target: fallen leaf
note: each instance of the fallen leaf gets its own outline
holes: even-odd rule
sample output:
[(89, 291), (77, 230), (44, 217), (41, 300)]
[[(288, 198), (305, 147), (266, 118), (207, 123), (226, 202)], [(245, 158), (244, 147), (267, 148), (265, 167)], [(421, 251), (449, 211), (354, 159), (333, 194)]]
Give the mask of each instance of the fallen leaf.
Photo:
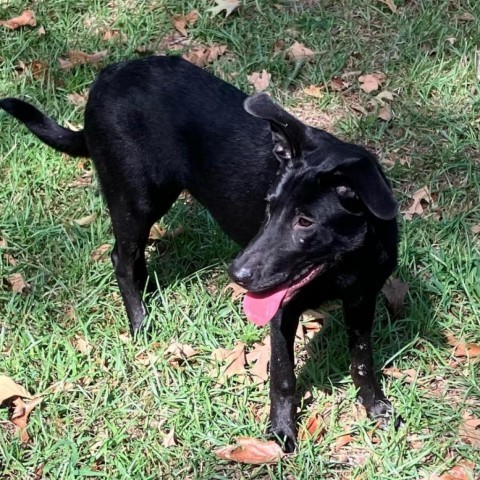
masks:
[(380, 2), (384, 4), (394, 13), (398, 12), (397, 11), (397, 8), (393, 1), (394, 0), (379, 0)]
[(478, 225), (472, 226), (471, 228), (471, 232), (476, 235), (476, 234), (480, 234), (480, 224)]
[(473, 416), (465, 412), (462, 416), (462, 422), (459, 429), (460, 438), (465, 442), (471, 445), (476, 448), (480, 448), (480, 418), (473, 417)]
[(10, 286), (13, 293), (22, 293), (30, 288), (30, 286), (24, 279), (23, 275), (19, 273), (14, 273), (7, 277), (7, 282)]
[(274, 57), (282, 53), (284, 49), (284, 44), (285, 46), (283, 39), (277, 39), (274, 43), (273, 53), (273, 57)]
[(44, 63), (38, 60), (34, 60), (28, 64), (28, 67), (33, 77), (38, 80), (44, 80), (46, 75), (48, 71), (48, 66)]
[(135, 360), (139, 363), (146, 366), (150, 365), (154, 365), (158, 360), (160, 357), (150, 352), (141, 352), (135, 356)]
[(392, 118), (392, 111), (390, 107), (391, 106), (385, 105), (381, 107), (380, 108), (377, 114), (377, 117), (385, 121), (390, 121)]
[(408, 383), (414, 383), (418, 375), (415, 369), (409, 369), (401, 371), (398, 368), (392, 367), (388, 368), (384, 368), (383, 371), (384, 374), (396, 378), (401, 379)]
[(127, 332), (125, 332), (120, 334), (119, 333), (118, 337), (121, 342), (125, 344), (131, 343), (132, 339), (130, 334)]
[(104, 244), (94, 249), (96, 250), (93, 250), (90, 256), (93, 262), (101, 262), (105, 261), (109, 258), (108, 257), (107, 253), (109, 252), (111, 246), (108, 244)]
[(72, 50), (67, 53), (68, 57), (67, 61), (66, 59), (59, 58), (60, 68), (65, 69), (69, 69), (77, 65), (83, 65), (87, 64), (92, 65), (96, 65), (102, 61), (108, 54), (108, 50), (100, 51), (92, 54), (88, 54), (84, 52), (76, 50)]
[(167, 355), (168, 363), (172, 365), (172, 364), (176, 364), (183, 363), (189, 358), (199, 353), (191, 347), (191, 346), (187, 344), (183, 344), (176, 342), (174, 342), (166, 349), (165, 354)]
[(304, 88), (303, 91), (306, 95), (311, 96), (317, 98), (322, 98), (324, 94), (323, 93), (323, 88), (319, 86), (311, 85), (309, 86)]
[(87, 170), (80, 175), (75, 178), (74, 181), (69, 184), (68, 183), (68, 187), (73, 188), (75, 188), (87, 186), (92, 184), (93, 176), (93, 171), (91, 170)]
[(31, 399), (32, 397), (25, 388), (20, 385), (13, 380), (9, 377), (4, 375), (0, 375), (0, 406), (6, 401), (14, 397), (28, 398)]
[(37, 34), (40, 36), (42, 36), (46, 34), (46, 32), (43, 26), (40, 26), (37, 31)]
[(480, 357), (480, 345), (475, 344), (471, 343), (467, 343), (457, 340), (451, 332), (447, 332), (447, 340), (448, 344), (454, 347), (453, 355), (457, 357), (466, 357), (473, 358)]
[(394, 98), (393, 93), (387, 90), (385, 90), (376, 95), (375, 99), (379, 101), (382, 105), (384, 104), (384, 100), (393, 101)]
[(20, 398), (18, 397), (11, 402), (14, 407), (10, 420), (20, 431), (20, 439), (22, 443), (27, 443), (30, 439), (30, 438), (26, 429), (27, 425), (28, 418), (34, 407), (38, 405), (43, 399), (42, 397), (38, 397), (31, 400), (30, 402), (26, 403)]
[(150, 228), (149, 239), (150, 240), (154, 241), (162, 239), (171, 239), (175, 238), (184, 233), (185, 230), (183, 226), (181, 225), (170, 231), (163, 228), (157, 223), (156, 223)]
[(84, 108), (87, 102), (88, 98), (88, 90), (83, 90), (85, 91), (78, 93), (76, 92), (68, 94), (67, 93), (67, 97), (72, 104), (79, 107)]
[(335, 442), (332, 447), (332, 451), (336, 451), (352, 442), (353, 441), (353, 437), (349, 434), (345, 434), (337, 438)]
[(224, 290), (230, 289), (232, 290), (231, 299), (233, 301), (235, 301), (243, 296), (247, 291), (247, 290), (236, 283), (235, 282), (231, 282), (226, 286)]
[(326, 426), (322, 416), (317, 412), (311, 415), (307, 420), (304, 427), (301, 427), (299, 433), (299, 440), (304, 441), (310, 439), (315, 443), (317, 443), (321, 441), (326, 430)]
[(246, 362), (250, 365), (254, 364), (250, 371), (251, 375), (256, 379), (258, 379), (263, 382), (266, 382), (268, 379), (268, 368), (270, 361), (271, 355), (271, 351), (270, 336), (267, 336), (262, 342), (258, 342), (254, 344), (253, 350), (246, 355)]
[(235, 445), (230, 445), (214, 450), (214, 454), (221, 459), (229, 460), (241, 463), (255, 464), (257, 465), (275, 463), (285, 455), (280, 446), (275, 441), (261, 441), (261, 440), (249, 437), (238, 437)]
[(197, 21), (199, 17), (199, 13), (198, 10), (191, 10), (188, 14), (184, 15), (174, 15), (172, 19), (173, 26), (184, 36), (188, 36), (187, 29), (186, 31), (187, 26), (193, 26)]
[(465, 22), (475, 21), (475, 17), (472, 13), (468, 12), (465, 12), (456, 18), (460, 21)]
[(298, 42), (294, 42), (294, 43), (287, 51), (287, 58), (291, 61), (297, 62), (306, 61), (312, 61), (315, 55), (315, 54), (312, 50), (308, 48), (303, 44)]
[(102, 39), (105, 41), (119, 41), (122, 43), (126, 43), (128, 39), (126, 35), (121, 31), (118, 29), (111, 29), (105, 28), (101, 31), (103, 31), (102, 35)]
[(15, 258), (11, 254), (7, 253), (5, 254), (4, 255), (4, 259), (8, 265), (15, 266), (17, 265), (17, 262)]
[(72, 341), (72, 343), (75, 349), (81, 353), (86, 354), (90, 352), (92, 348), (88, 341), (84, 338), (76, 334)]
[(264, 68), (262, 72), (254, 72), (250, 75), (247, 75), (247, 79), (250, 84), (254, 86), (255, 92), (261, 92), (267, 89), (271, 78), (271, 73), (270, 75)]
[(409, 285), (401, 281), (394, 276), (390, 276), (385, 283), (382, 289), (382, 292), (386, 298), (388, 307), (394, 316), (399, 314), (401, 310), (406, 296), (409, 290)]
[(97, 217), (97, 215), (96, 213), (92, 213), (92, 214), (82, 217), (78, 219), (73, 220), (74, 223), (80, 226), (87, 226), (89, 225), (95, 221)]
[(329, 81), (327, 85), (329, 89), (329, 90), (336, 91), (342, 91), (349, 87), (350, 83), (345, 81), (345, 80), (338, 76), (335, 76)]
[(375, 73), (359, 76), (357, 80), (361, 83), (360, 87), (364, 92), (369, 93), (378, 90), (380, 86), (386, 78), (382, 72), (373, 72)]
[(35, 13), (30, 10), (24, 10), (20, 16), (13, 18), (9, 20), (0, 20), (0, 24), (10, 29), (14, 30), (19, 28), (23, 26), (36, 26), (36, 20)]
[(208, 9), (211, 13), (213, 17), (217, 15), (223, 10), (227, 11), (225, 17), (227, 17), (237, 9), (241, 4), (241, 0), (214, 0), (217, 5)]
[(162, 444), (165, 448), (169, 448), (177, 445), (175, 434), (174, 427), (172, 427), (167, 435), (165, 435), (164, 440), (163, 438)]
[(196, 47), (192, 49), (181, 57), (200, 67), (204, 67), (208, 64), (212, 62), (221, 56), (224, 55), (227, 50), (227, 45), (217, 45), (209, 47)]
[(1, 237), (0, 238), (0, 248), (7, 248), (8, 244), (5, 238)]
[(245, 348), (245, 344), (241, 342), (238, 342), (233, 349), (230, 350), (221, 348), (215, 349), (212, 354), (213, 357), (216, 361), (224, 364), (221, 370), (221, 377), (226, 378), (237, 375), (244, 375), (246, 372), (245, 366), (246, 362)]
[(429, 204), (433, 204), (433, 200), (431, 196), (430, 192), (427, 186), (425, 186), (415, 192), (411, 197), (413, 201), (410, 207), (402, 212), (405, 220), (410, 220), (416, 215), (421, 215), (425, 212), (421, 202), (425, 202)]
[(457, 465), (444, 473), (440, 476), (434, 475), (429, 476), (427, 480), (471, 480), (477, 477), (473, 477), (473, 470), (476, 465), (472, 462), (467, 460), (463, 460)]

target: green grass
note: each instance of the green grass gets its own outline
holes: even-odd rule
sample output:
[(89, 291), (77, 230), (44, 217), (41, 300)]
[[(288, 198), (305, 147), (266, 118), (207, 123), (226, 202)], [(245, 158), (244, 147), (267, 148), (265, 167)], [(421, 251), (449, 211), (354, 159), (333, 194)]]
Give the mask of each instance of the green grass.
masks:
[[(0, 113), (0, 235), (9, 244), (0, 257), (0, 278), (21, 272), (32, 287), (29, 294), (13, 294), (5, 285), (0, 291), (0, 372), (11, 376), (34, 393), (45, 393), (45, 399), (29, 419), (30, 445), (23, 446), (0, 425), (0, 478), (10, 479), (102, 477), (112, 479), (312, 479), (317, 478), (412, 479), (446, 471), (464, 458), (480, 465), (479, 451), (459, 439), (458, 427), (465, 409), (480, 417), (480, 364), (461, 359), (456, 363), (443, 335), (446, 329), (468, 342), (480, 343), (480, 237), (470, 231), (480, 220), (480, 92), (475, 60), (480, 22), (458, 20), (464, 12), (478, 13), (477, 0), (407, 2), (398, 0), (396, 15), (379, 1), (246, 1), (243, 8), (226, 19), (207, 15), (208, 1), (119, 1), (53, 0), (32, 4), (45, 35), (39, 36), (33, 27), (10, 32), (0, 27), (0, 95), (28, 98), (61, 122), (82, 123), (82, 110), (69, 102), (67, 94), (87, 89), (98, 70), (90, 65), (62, 71), (57, 60), (73, 48), (91, 53), (108, 48), (108, 62), (137, 57), (139, 46), (154, 45), (173, 31), (168, 15), (198, 9), (201, 17), (189, 33), (193, 44), (226, 44), (229, 52), (207, 68), (251, 93), (246, 75), (264, 68), (272, 74), (270, 93), (310, 121), (323, 118), (337, 136), (368, 145), (384, 161), (398, 197), (406, 207), (411, 194), (426, 184), (436, 203), (423, 216), (401, 224), (399, 277), (411, 285), (406, 307), (397, 321), (390, 318), (383, 301), (379, 302), (374, 340), (376, 365), (418, 370), (418, 380), (411, 384), (387, 376), (383, 379), (387, 393), (407, 424), (398, 431), (379, 432), (377, 445), (368, 438), (373, 426), (356, 412), (340, 310), (333, 308), (323, 331), (310, 343), (299, 364), (299, 392), (311, 391), (314, 399), (300, 411), (300, 424), (313, 412), (331, 406), (327, 430), (321, 443), (302, 442), (297, 453), (274, 466), (233, 465), (217, 460), (211, 451), (241, 435), (263, 437), (266, 426), (268, 389), (231, 380), (220, 386), (212, 374), (211, 352), (218, 347), (231, 348), (238, 339), (250, 346), (267, 333), (245, 322), (239, 307), (223, 290), (228, 280), (224, 269), (237, 250), (200, 207), (178, 202), (163, 222), (170, 230), (183, 224), (187, 232), (149, 252), (151, 271), (163, 288), (150, 303), (152, 336), (134, 343), (124, 341), (127, 322), (110, 263), (92, 263), (90, 253), (100, 245), (113, 242), (108, 214), (96, 183), (80, 189), (67, 186), (84, 170), (77, 160), (61, 156), (39, 142), (14, 120)], [(382, 88), (394, 93), (392, 122), (377, 120), (371, 95), (361, 92), (354, 74), (347, 92), (326, 92), (320, 100), (302, 94), (303, 86), (327, 84), (335, 74), (382, 71), (387, 78)], [(298, 40), (318, 53), (315, 62), (304, 65), (294, 77), (294, 66), (282, 55), (272, 56), (275, 41), (281, 39), (286, 47)], [(169, 364), (163, 353), (172, 340), (191, 344), (200, 354), (179, 368)], [(16, 72), (15, 65), (39, 60), (49, 66), (45, 80)], [(120, 29), (127, 37), (126, 44), (103, 41), (95, 29), (105, 26)], [(18, 0), (0, 3), (0, 19), (16, 16), (26, 5)], [(330, 450), (337, 436), (350, 432), (355, 440), (336, 454)], [(81, 354), (72, 343), (76, 335), (86, 338), (92, 350)], [(97, 220), (87, 227), (74, 226), (73, 220), (97, 212)], [(174, 427), (179, 445), (166, 449), (161, 441)], [(158, 356), (150, 365), (141, 360), (148, 354)], [(422, 446), (411, 447), (413, 435), (422, 439)], [(5, 252), (17, 259), (14, 267), (6, 260)], [(8, 410), (0, 409), (0, 420), (7, 420)], [(354, 106), (361, 105), (368, 114), (360, 115)], [(261, 407), (261, 421), (253, 413)]]

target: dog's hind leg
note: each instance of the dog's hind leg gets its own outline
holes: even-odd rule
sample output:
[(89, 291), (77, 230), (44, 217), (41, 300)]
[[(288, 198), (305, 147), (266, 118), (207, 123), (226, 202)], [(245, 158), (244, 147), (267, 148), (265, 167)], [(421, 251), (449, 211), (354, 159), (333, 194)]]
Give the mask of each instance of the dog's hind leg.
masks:
[(131, 333), (135, 334), (141, 327), (147, 312), (142, 300), (142, 294), (145, 288), (148, 276), (145, 258), (145, 249), (150, 229), (153, 223), (166, 213), (178, 196), (182, 189), (175, 187), (160, 189), (161, 193), (154, 196), (155, 204), (151, 200), (142, 202), (136, 197), (133, 202), (124, 195), (115, 196), (115, 201), (109, 198), (110, 211), (115, 238), (115, 245), (111, 257), (120, 291), (123, 298), (129, 320)]
[(358, 391), (357, 398), (364, 406), (369, 416), (374, 419), (382, 419), (388, 421), (392, 413), (392, 407), (382, 390), (375, 376), (371, 342), (371, 333), (375, 310), (376, 294), (369, 293), (362, 297), (360, 301), (354, 303), (343, 301), (345, 323), (348, 331), (350, 358), (351, 363), (350, 370), (353, 382)]
[(294, 341), (299, 319), (299, 312), (295, 309), (291, 309), (287, 307), (278, 311), (270, 323), (271, 333), (270, 390), (271, 407), (270, 412), (270, 425), (269, 432), (272, 438), (279, 442), (286, 452), (293, 452), (296, 446), (295, 407), (294, 399), (296, 384), (296, 380), (294, 372)]

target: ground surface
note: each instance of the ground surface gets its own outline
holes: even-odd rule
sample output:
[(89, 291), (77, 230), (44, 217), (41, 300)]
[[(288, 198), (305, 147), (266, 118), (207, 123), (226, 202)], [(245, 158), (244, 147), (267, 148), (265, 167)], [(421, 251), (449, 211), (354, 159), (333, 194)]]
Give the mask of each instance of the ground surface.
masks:
[[(422, 213), (410, 220), (400, 219), (402, 234), (398, 277), (411, 286), (404, 308), (394, 321), (381, 299), (374, 341), (378, 368), (414, 369), (416, 376), (384, 377), (385, 389), (407, 424), (398, 431), (376, 431), (355, 405), (339, 305), (329, 305), (322, 331), (304, 347), (299, 340), (299, 389), (312, 395), (301, 407), (299, 422), (302, 426), (313, 413), (324, 413), (326, 428), (319, 441), (310, 438), (301, 442), (298, 453), (273, 466), (232, 465), (217, 459), (211, 451), (239, 436), (263, 437), (266, 427), (268, 388), (235, 375), (219, 385), (211, 355), (217, 347), (231, 348), (239, 339), (249, 348), (268, 333), (244, 322), (239, 306), (224, 289), (228, 282), (224, 269), (236, 251), (201, 208), (180, 200), (161, 225), (170, 232), (182, 225), (186, 231), (150, 248), (151, 271), (163, 288), (150, 305), (153, 336), (133, 344), (125, 333), (127, 322), (109, 261), (93, 261), (90, 254), (100, 246), (113, 243), (109, 218), (94, 177), (89, 181), (90, 162), (65, 157), (44, 146), (15, 121), (0, 112), (0, 278), (0, 374), (10, 375), (34, 394), (45, 394), (42, 404), (34, 410), (28, 426), (32, 441), (24, 448), (7, 427), (8, 410), (0, 408), (0, 477), (6, 479), (103, 477), (111, 479), (310, 479), (317, 478), (392, 479), (428, 478), (448, 471), (463, 462), (466, 478), (475, 478), (471, 465), (480, 463), (478, 447), (468, 443), (461, 423), (480, 417), (479, 364), (450, 347), (444, 334), (449, 331), (460, 341), (480, 344), (480, 237), (473, 226), (480, 224), (480, 145), (478, 60), (478, 0), (396, 0), (396, 13), (381, 1), (248, 1), (225, 20), (224, 12), (211, 18), (208, 1), (121, 1), (53, 0), (28, 4), (37, 14), (37, 26), (12, 31), (0, 26), (0, 96), (21, 96), (42, 107), (63, 124), (82, 125), (82, 95), (98, 71), (96, 64), (60, 69), (59, 58), (68, 59), (68, 51), (108, 52), (101, 64), (151, 53), (192, 52), (197, 46), (227, 45), (227, 51), (206, 67), (249, 93), (254, 91), (246, 76), (264, 69), (272, 75), (268, 91), (299, 116), (348, 140), (366, 144), (379, 155), (405, 211), (412, 203), (411, 195), (424, 186), (430, 193)], [(172, 28), (171, 17), (197, 8), (200, 14), (186, 41)], [(181, 365), (169, 363), (165, 350), (174, 341), (189, 344), (199, 353)], [(285, 52), (297, 40), (315, 52), (314, 58), (296, 68)], [(364, 93), (357, 77), (379, 71), (386, 75), (378, 91)], [(0, 19), (17, 16), (26, 5), (19, 0), (0, 1)], [(15, 294), (7, 280), (17, 272), (31, 287)], [(376, 116), (383, 102), (391, 107), (392, 119), (386, 122)], [(346, 433), (353, 437), (345, 447), (332, 447)], [(309, 85), (320, 86), (320, 97), (304, 93)], [(177, 444), (169, 447), (164, 438), (174, 429)], [(374, 99), (382, 90), (393, 94), (390, 99)], [(83, 227), (73, 222), (94, 214)]]

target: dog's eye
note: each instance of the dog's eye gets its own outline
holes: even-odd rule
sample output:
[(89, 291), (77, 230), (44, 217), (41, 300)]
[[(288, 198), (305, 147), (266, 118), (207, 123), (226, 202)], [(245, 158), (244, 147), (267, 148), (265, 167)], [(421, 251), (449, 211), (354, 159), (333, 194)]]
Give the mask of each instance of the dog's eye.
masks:
[(344, 185), (338, 185), (335, 189), (340, 202), (343, 208), (352, 213), (357, 214), (363, 212), (363, 205), (358, 195), (350, 188)]
[(296, 226), (303, 228), (307, 228), (313, 225), (314, 222), (306, 217), (301, 216), (297, 218)]

